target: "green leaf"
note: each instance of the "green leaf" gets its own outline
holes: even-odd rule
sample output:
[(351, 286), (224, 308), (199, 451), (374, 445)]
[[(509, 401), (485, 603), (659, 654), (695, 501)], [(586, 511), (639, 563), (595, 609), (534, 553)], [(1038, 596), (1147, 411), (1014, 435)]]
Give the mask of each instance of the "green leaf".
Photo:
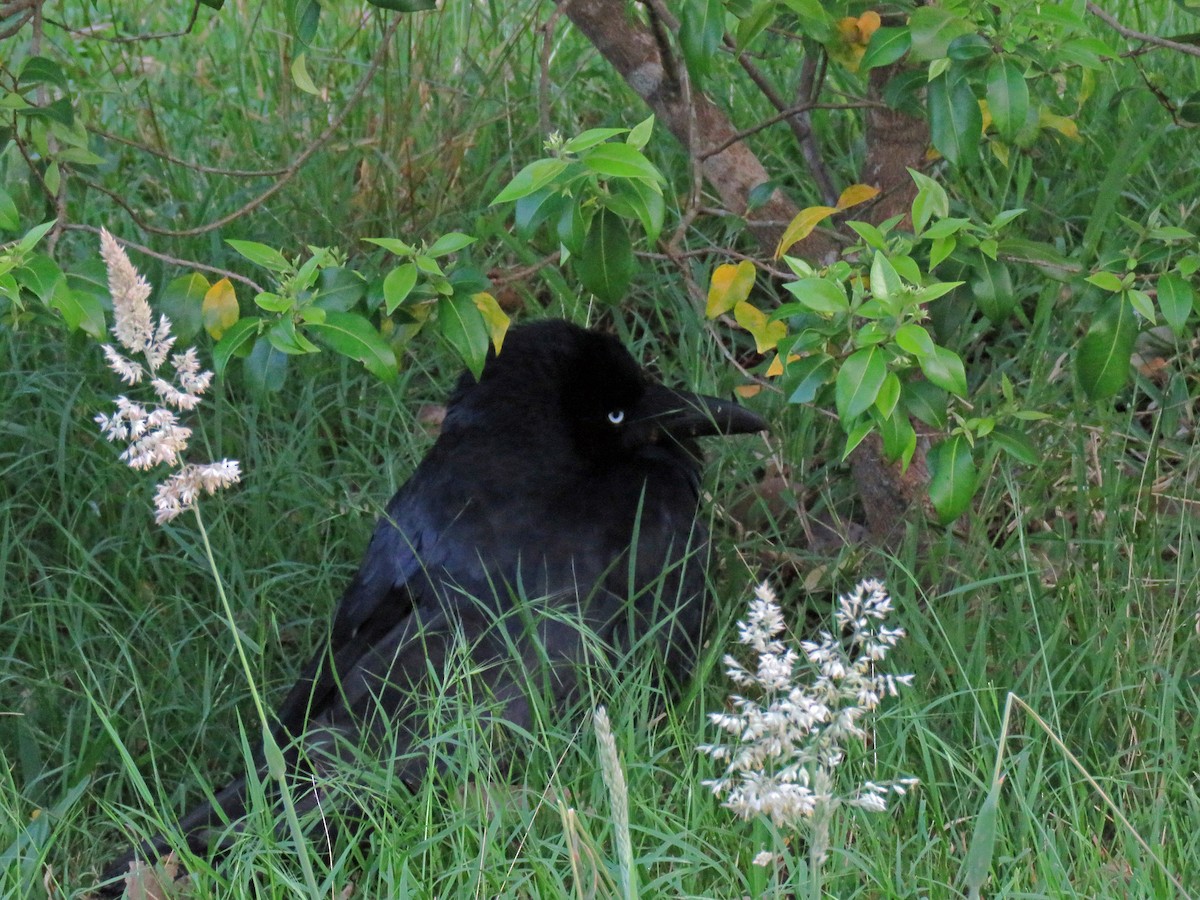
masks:
[(840, 460), (844, 462), (856, 448), (876, 427), (873, 419), (867, 418), (857, 423), (847, 431), (847, 437)]
[(787, 384), (795, 386), (788, 400), (789, 404), (805, 404), (813, 402), (821, 388), (833, 380), (836, 370), (835, 361), (826, 354), (814, 354), (788, 364), (786, 371)]
[(582, 251), (574, 260), (575, 269), (584, 287), (602, 301), (615, 304), (623, 298), (632, 278), (636, 265), (628, 230), (624, 221), (610, 210), (602, 209), (595, 214), (589, 227)]
[(1025, 435), (1011, 429), (997, 428), (991, 433), (990, 438), (1008, 454), (1021, 463), (1033, 466), (1040, 464), (1042, 456), (1032, 442)]
[(977, 158), (982, 128), (982, 115), (977, 101), (966, 78), (951, 70), (930, 82), (928, 86), (927, 103), (929, 111), (931, 139), (935, 147), (948, 161), (957, 166), (968, 164)]
[(319, 0), (290, 0), (287, 5), (287, 23), (289, 30), (295, 37), (301, 46), (307, 46), (315, 35), (318, 27), (321, 9)]
[(690, 0), (684, 4), (681, 12), (678, 36), (681, 50), (689, 72), (693, 74), (697, 82), (701, 82), (711, 71), (712, 63), (724, 33), (724, 7), (721, 0)]
[(902, 387), (901, 402), (900, 406), (917, 419), (935, 429), (944, 430), (948, 423), (947, 409), (948, 401), (947, 392), (929, 381), (916, 380), (904, 383)]
[(973, 33), (975, 29), (970, 23), (940, 7), (922, 6), (914, 10), (909, 19), (913, 56), (919, 60), (933, 60), (946, 56), (951, 42), (956, 38), (969, 33)]
[(1160, 277), (1157, 287), (1157, 295), (1158, 305), (1166, 322), (1177, 335), (1181, 335), (1194, 307), (1194, 291), (1189, 282), (1173, 273), (1165, 273)]
[(884, 418), (890, 417), (897, 406), (901, 393), (902, 386), (899, 378), (894, 372), (888, 371), (875, 399), (874, 406)]
[(1081, 385), (1090, 399), (1099, 400), (1112, 396), (1123, 386), (1128, 378), (1131, 358), (1138, 329), (1134, 311), (1128, 302), (1114, 297), (1108, 307), (1096, 316), (1080, 344), (1076, 360), (1076, 372)]
[(578, 154), (608, 140), (613, 137), (626, 133), (629, 129), (621, 128), (597, 128), (587, 130), (579, 135), (568, 140), (564, 143), (562, 148), (563, 152)]
[(630, 130), (625, 142), (636, 149), (641, 150), (646, 146), (651, 136), (655, 122), (655, 117), (652, 113), (651, 115), (639, 123)]
[(18, 255), (24, 255), (37, 246), (37, 244), (55, 224), (58, 220), (52, 219), (48, 222), (44, 222), (40, 225), (35, 225), (27, 231), (23, 237), (18, 241), (16, 249)]
[(314, 305), (328, 311), (348, 311), (365, 297), (367, 286), (363, 276), (353, 269), (342, 267), (330, 267), (320, 270), (317, 292), (313, 300)]
[(41, 252), (29, 257), (14, 273), (19, 283), (26, 289), (38, 297), (43, 304), (49, 305), (53, 297), (57, 286), (64, 278), (62, 270), (52, 258)]
[(1001, 54), (995, 57), (989, 65), (986, 80), (986, 96), (990, 113), (1000, 135), (1005, 141), (1012, 141), (1024, 126), (1029, 112), (1029, 92), (1022, 67), (1010, 56)]
[(883, 252), (875, 251), (871, 269), (870, 284), (871, 293), (875, 298), (885, 302), (899, 295), (904, 287), (899, 275), (892, 263)]
[(264, 336), (259, 336), (243, 365), (243, 371), (251, 392), (259, 396), (277, 392), (282, 388), (285, 382), (288, 368), (288, 356), (279, 350)]
[(859, 63), (859, 72), (865, 72), (871, 69), (892, 64), (902, 58), (912, 46), (911, 31), (906, 27), (880, 27), (872, 35), (864, 54)]
[(888, 417), (879, 424), (879, 430), (883, 445), (884, 457), (889, 461), (901, 460), (903, 468), (907, 468), (916, 449), (917, 439), (915, 430), (904, 409), (898, 405)]
[(556, 232), (559, 242), (572, 254), (577, 255), (581, 253), (587, 234), (588, 222), (584, 215), (583, 205), (575, 198), (565, 198), (556, 226)]
[(967, 385), (963, 363), (958, 355), (949, 349), (935, 345), (933, 353), (917, 359), (924, 374), (928, 380), (941, 388), (962, 397), (967, 396)]
[(557, 158), (547, 158), (530, 163), (517, 173), (505, 188), (491, 201), (490, 205), (513, 201), (536, 192), (556, 179), (568, 167), (568, 161)]
[(964, 435), (956, 435), (933, 446), (928, 453), (927, 462), (930, 474), (930, 500), (942, 524), (947, 524), (966, 511), (976, 490), (978, 477), (970, 445)]
[(620, 143), (605, 143), (595, 147), (581, 157), (581, 161), (586, 168), (605, 177), (636, 178), (644, 179), (656, 184), (666, 181), (658, 169), (638, 150), (628, 144)]
[(263, 320), (256, 317), (249, 316), (240, 319), (226, 331), (213, 349), (214, 371), (218, 377), (222, 376), (228, 364), (234, 356), (245, 356), (250, 350), (250, 341), (257, 335)]
[(311, 335), (342, 356), (361, 362), (368, 371), (383, 381), (394, 382), (397, 376), (397, 362), (394, 351), (368, 320), (355, 313), (327, 311), (325, 323), (311, 323), (305, 327)]
[[(921, 233), (930, 219), (935, 217), (944, 221), (949, 214), (949, 202), (947, 192), (937, 181), (909, 167), (908, 172), (918, 188), (917, 195), (912, 204), (912, 216), (915, 232)], [(938, 237), (943, 236), (940, 232), (936, 234), (926, 233), (925, 237)]]
[(261, 309), (268, 312), (277, 313), (281, 313), (292, 309), (293, 305), (293, 301), (290, 297), (286, 297), (272, 292), (263, 292), (258, 294), (254, 298), (254, 303)]
[(162, 312), (167, 315), (172, 324), (172, 331), (180, 342), (190, 343), (203, 327), (202, 305), (209, 286), (207, 280), (197, 272), (172, 279), (166, 286), (157, 303)]
[(1085, 281), (1104, 290), (1115, 293), (1124, 290), (1125, 286), (1123, 280), (1119, 276), (1114, 273), (1105, 271), (1100, 271), (1086, 277)]
[(993, 53), (992, 44), (983, 36), (975, 33), (961, 35), (953, 39), (947, 47), (946, 54), (952, 60), (968, 62), (986, 57)]
[(426, 252), (426, 256), (437, 258), (457, 251), (477, 241), (476, 237), (457, 232), (450, 232), (438, 238)]
[(934, 341), (925, 328), (912, 322), (899, 327), (896, 331), (895, 336), (896, 344), (904, 351), (919, 359), (933, 353), (935, 349)]
[(1156, 321), (1156, 314), (1153, 301), (1147, 293), (1136, 289), (1132, 289), (1124, 292), (1123, 296), (1133, 307), (1150, 325), (1154, 325)]
[(29, 56), (21, 66), (18, 81), (21, 86), (42, 83), (52, 83), (64, 89), (68, 88), (68, 80), (60, 65), (54, 61), (44, 56)]
[(665, 201), (658, 185), (642, 179), (630, 179), (615, 183), (614, 190), (617, 194), (633, 194), (637, 199), (632, 204), (634, 213), (639, 219), (646, 234), (647, 242), (653, 246), (659, 238), (665, 217)]
[(389, 316), (405, 301), (416, 284), (418, 277), (418, 271), (415, 263), (409, 262), (395, 268), (385, 276), (382, 287), (386, 312)]
[(20, 219), (18, 211), (14, 202), (8, 192), (0, 188), (0, 230), (9, 231), (16, 231), (20, 226)]
[(385, 237), (381, 238), (363, 238), (364, 241), (378, 246), (397, 256), (413, 256), (416, 252), (416, 248), (405, 242), (395, 238)]
[(241, 255), (255, 264), (274, 272), (281, 273), (291, 270), (291, 265), (277, 249), (261, 243), (255, 242), (229, 239), (225, 242)]
[(477, 380), (480, 376), (486, 360), (490, 341), (490, 331), (483, 314), (470, 296), (455, 295), (439, 299), (437, 325), (442, 336), (462, 359)]
[(293, 58), (290, 68), (292, 80), (303, 92), (316, 96), (321, 96), (321, 92), (314, 83), (307, 69), (306, 58), (308, 54), (300, 53)]
[(813, 277), (787, 283), (783, 286), (806, 308), (819, 315), (828, 317), (849, 312), (849, 302), (842, 284), (827, 279)]
[(72, 290), (65, 277), (57, 282), (48, 305), (62, 315), (64, 321), (71, 330), (80, 330), (98, 340), (103, 339), (105, 331), (105, 318), (104, 309), (100, 301), (95, 295), (82, 291)]
[(981, 255), (975, 265), (970, 283), (970, 287), (977, 303), (985, 316), (994, 323), (998, 323), (1009, 317), (1015, 305), (1015, 296), (1010, 272), (1005, 264)]
[(315, 352), (319, 352), (319, 348), (312, 344), (301, 332), (297, 331), (295, 322), (290, 316), (281, 318), (272, 324), (267, 332), (267, 338), (273, 346), (281, 352), (290, 355), (297, 355)]
[(844, 425), (855, 420), (874, 404), (888, 373), (885, 356), (882, 350), (874, 346), (854, 352), (843, 363), (835, 380), (835, 402), (839, 418)]

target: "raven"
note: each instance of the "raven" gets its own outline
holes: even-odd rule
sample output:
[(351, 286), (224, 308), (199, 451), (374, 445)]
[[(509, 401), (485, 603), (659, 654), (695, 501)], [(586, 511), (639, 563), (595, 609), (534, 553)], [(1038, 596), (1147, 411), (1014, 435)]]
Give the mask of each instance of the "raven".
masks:
[[(498, 353), (490, 353), (478, 381), (464, 373), (450, 398), (440, 437), (385, 509), (356, 574), (336, 608), (331, 631), (277, 710), (276, 742), (289, 748), (288, 765), (320, 773), (322, 756), (334, 759), (345, 742), (390, 749), (398, 776), (412, 787), (429, 773), (429, 754), (412, 750), (428, 726), (421, 709), (431, 700), (431, 675), (452, 666), (457, 654), (466, 654), (475, 684), (461, 689), (486, 694), (497, 719), (527, 729), (534, 725), (534, 693), (548, 694), (553, 709), (565, 712), (586, 683), (584, 669), (597, 658), (616, 666), (629, 652), (649, 650), (669, 679), (686, 677), (700, 645), (706, 602), (707, 533), (698, 520), (701, 464), (695, 437), (764, 431), (767, 422), (733, 402), (670, 389), (648, 375), (615, 337), (558, 319), (513, 327)], [(195, 852), (206, 851), (211, 827), (244, 812), (246, 785), (242, 778), (180, 821), (180, 829)], [(116, 879), (134, 856), (162, 853), (169, 844), (161, 837), (112, 864), (107, 877)]]

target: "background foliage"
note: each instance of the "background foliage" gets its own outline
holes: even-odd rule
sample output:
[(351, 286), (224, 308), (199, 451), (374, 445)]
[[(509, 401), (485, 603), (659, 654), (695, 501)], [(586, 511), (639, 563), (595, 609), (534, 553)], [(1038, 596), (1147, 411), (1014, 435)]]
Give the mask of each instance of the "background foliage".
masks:
[[(287, 683), (323, 625), (381, 507), (429, 443), (427, 420), (463, 361), (476, 367), (508, 316), (560, 315), (613, 328), (667, 379), (717, 393), (738, 387), (776, 426), (767, 443), (723, 449), (712, 465), (721, 621), (692, 693), (651, 725), (646, 686), (629, 684), (609, 704), (630, 782), (634, 852), (646, 895), (743, 896), (801, 877), (803, 847), (772, 873), (750, 866), (764, 833), (732, 822), (697, 785), (712, 771), (693, 753), (725, 691), (718, 660), (753, 580), (769, 576), (788, 599), (798, 635), (828, 615), (828, 596), (870, 573), (886, 576), (911, 639), (897, 651), (917, 686), (878, 726), (867, 764), (919, 777), (923, 787), (888, 816), (840, 821), (827, 889), (831, 896), (939, 896), (986, 887), (995, 896), (1167, 896), (1169, 880), (1040, 727), (1021, 715), (1001, 729), (1007, 691), (1028, 701), (1184, 885), (1200, 882), (1197, 608), (1196, 115), (1196, 13), (1185, 3), (868, 5), (701, 0), (637, 7), (630, 20), (670, 28), (687, 89), (725, 111), (769, 176), (735, 211), (676, 140), (573, 24), (547, 4), (452, 4), (407, 16), (367, 5), (269, 1), (213, 8), (156, 4), (0, 3), (0, 237), (10, 242), (0, 254), (0, 748), (0, 860), (6, 893), (83, 892), (126, 826), (154, 830), (242, 765), (236, 736), (246, 697), (195, 539), (186, 527), (150, 530), (149, 487), (119, 466), (90, 423), (111, 397), (99, 350), (107, 302), (95, 231), (107, 226), (159, 290), (152, 299), (224, 374), (198, 433), (213, 457), (237, 456), (248, 474), (243, 490), (208, 506), (219, 556), (268, 692)], [(363, 895), (586, 895), (592, 879), (604, 892), (617, 856), (591, 735), (551, 722), (517, 791), (481, 798), (436, 789), (405, 799), (380, 779), (375, 843), (319, 865), (332, 890), (354, 883)], [(928, 131), (908, 172), (877, 200), (844, 189), (871, 182), (874, 103), (908, 114)], [(268, 828), (240, 843), (231, 872), (197, 871), (195, 896), (222, 895), (221, 882), (281, 894), (296, 876)], [(846, 456), (877, 437), (884, 456), (907, 462), (887, 491), (914, 490), (886, 549), (858, 540), (879, 508)], [(769, 247), (746, 221), (790, 203)]]

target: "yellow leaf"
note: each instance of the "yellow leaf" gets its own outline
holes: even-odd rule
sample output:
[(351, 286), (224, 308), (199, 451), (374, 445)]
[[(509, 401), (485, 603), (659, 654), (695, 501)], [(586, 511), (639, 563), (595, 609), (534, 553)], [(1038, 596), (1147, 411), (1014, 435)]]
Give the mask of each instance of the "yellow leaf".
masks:
[(836, 210), (841, 211), (871, 199), (880, 194), (880, 188), (864, 184), (853, 184), (846, 188), (841, 194), (837, 202)]
[(858, 18), (857, 23), (859, 33), (861, 38), (860, 42), (864, 45), (868, 44), (873, 34), (877, 31), (881, 24), (881, 17), (875, 10), (867, 10)]
[(1078, 141), (1080, 138), (1077, 125), (1072, 119), (1054, 114), (1042, 109), (1039, 113), (1039, 127), (1053, 129), (1069, 139)]
[(509, 318), (500, 307), (497, 300), (490, 293), (480, 292), (472, 295), (472, 300), (482, 316), (488, 328), (490, 338), (496, 352), (499, 353), (510, 322)]
[(202, 318), (205, 329), (214, 340), (219, 340), (226, 330), (238, 321), (240, 314), (238, 303), (234, 289), (228, 278), (222, 278), (211, 286), (207, 291), (202, 302)]
[(762, 389), (760, 385), (754, 384), (747, 384), (738, 386), (734, 388), (735, 393), (742, 399), (748, 399), (758, 394)]
[(982, 133), (986, 134), (987, 131), (993, 122), (993, 118), (990, 112), (990, 108), (986, 99), (979, 99), (978, 104), (982, 119)]
[[(783, 374), (784, 370), (784, 366), (780, 355), (777, 353), (765, 374), (767, 378), (777, 377)], [(802, 358), (795, 354), (789, 354), (788, 359), (789, 364)]]
[(744, 260), (736, 265), (726, 264), (718, 266), (712, 275), (706, 305), (706, 318), (713, 319), (727, 312), (737, 304), (747, 299), (755, 281), (756, 271), (752, 262)]
[(765, 313), (746, 302), (739, 302), (734, 308), (735, 318), (739, 325), (750, 333), (755, 338), (757, 353), (764, 354), (775, 348), (778, 343), (787, 333), (786, 323), (779, 321), (769, 321)]
[(776, 259), (780, 258), (791, 246), (808, 236), (820, 222), (837, 212), (837, 208), (824, 206), (816, 206), (801, 210), (788, 225), (777, 247), (774, 255)]

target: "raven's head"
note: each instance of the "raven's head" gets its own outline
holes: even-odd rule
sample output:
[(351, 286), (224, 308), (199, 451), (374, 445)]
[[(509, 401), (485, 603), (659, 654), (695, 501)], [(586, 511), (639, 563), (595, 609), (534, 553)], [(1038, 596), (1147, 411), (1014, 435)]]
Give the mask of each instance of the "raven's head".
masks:
[(692, 439), (704, 436), (758, 432), (769, 427), (763, 418), (733, 402), (668, 388), (645, 372), (615, 337), (558, 320), (546, 320), (513, 328), (506, 337), (500, 355), (490, 354), (479, 383), (465, 375), (451, 401), (446, 426), (476, 425), (536, 437), (550, 446), (558, 437), (572, 440), (575, 450), (584, 458), (611, 459), (657, 445), (690, 448)]

